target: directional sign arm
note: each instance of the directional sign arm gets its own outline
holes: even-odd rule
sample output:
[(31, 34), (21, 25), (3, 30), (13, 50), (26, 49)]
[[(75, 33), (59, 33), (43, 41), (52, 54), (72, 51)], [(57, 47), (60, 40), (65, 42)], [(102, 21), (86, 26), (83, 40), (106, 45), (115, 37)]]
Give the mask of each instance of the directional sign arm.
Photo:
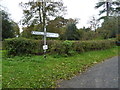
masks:
[(38, 35), (44, 35), (44, 32), (32, 31), (31, 34)]
[[(51, 33), (47, 32), (46, 35), (46, 37), (59, 37), (59, 34), (57, 33)], [(32, 31), (31, 33), (35, 35), (44, 35), (45, 37), (45, 33), (44, 32)]]
[(50, 37), (59, 37), (59, 34), (57, 33), (47, 33), (47, 35), (45, 36)]

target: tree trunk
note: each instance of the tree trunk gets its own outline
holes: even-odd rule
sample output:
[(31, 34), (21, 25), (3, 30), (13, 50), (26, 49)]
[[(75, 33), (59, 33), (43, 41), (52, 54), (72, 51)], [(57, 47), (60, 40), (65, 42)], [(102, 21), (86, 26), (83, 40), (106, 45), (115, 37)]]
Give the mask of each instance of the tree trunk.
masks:
[(109, 15), (109, 2), (106, 2), (106, 6), (107, 12), (107, 18)]
[(40, 19), (39, 20), (41, 25), (42, 23), (41, 12), (41, 8), (40, 5), (38, 9), (39, 11), (39, 17)]

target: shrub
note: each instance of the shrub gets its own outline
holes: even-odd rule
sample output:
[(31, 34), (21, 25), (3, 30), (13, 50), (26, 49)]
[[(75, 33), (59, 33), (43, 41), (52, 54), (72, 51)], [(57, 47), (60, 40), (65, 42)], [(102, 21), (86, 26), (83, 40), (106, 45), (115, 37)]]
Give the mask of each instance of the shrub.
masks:
[(79, 53), (84, 52), (83, 45), (83, 43), (82, 42), (76, 41), (77, 42), (73, 42), (73, 50)]
[(117, 39), (116, 42), (117, 46), (120, 46), (120, 34), (117, 34), (116, 39)]
[(27, 54), (31, 54), (35, 52), (37, 47), (38, 47), (38, 46), (35, 40), (33, 40), (22, 38), (13, 38), (11, 39), (6, 39), (4, 45), (6, 46), (4, 47), (7, 51), (8, 55), (14, 55), (12, 56), (18, 55)]
[(72, 47), (73, 42), (67, 40), (65, 41), (64, 41), (62, 45), (66, 48), (63, 49), (65, 50), (65, 54), (70, 55), (72, 55), (74, 53)]
[(66, 56), (70, 55), (68, 56), (70, 56), (74, 54), (75, 53), (72, 48), (74, 47), (72, 47), (73, 43), (73, 42), (67, 40), (65, 41), (54, 41), (54, 43), (51, 48), (51, 53), (54, 54)]
[(52, 46), (50, 50), (51, 54), (59, 54), (60, 55), (65, 54), (65, 47), (61, 41), (54, 41), (54, 44), (53, 42)]
[(79, 53), (86, 52), (87, 51), (100, 50), (110, 48), (114, 46), (115, 46), (115, 41), (113, 40), (98, 40), (100, 41), (96, 40), (98, 41), (80, 41), (74, 42), (73, 47), (74, 45), (74, 50), (78, 52)]
[(117, 34), (116, 38), (117, 36), (117, 41), (120, 41), (120, 34)]
[[(47, 40), (47, 42), (48, 48), (47, 53), (57, 55), (59, 55), (57, 56), (62, 55), (67, 56), (74, 55), (75, 51), (76, 52), (80, 53), (89, 51), (98, 50), (107, 49), (112, 47), (115, 46), (115, 40), (103, 40), (87, 41), (65, 41), (51, 40)], [(14, 38), (12, 39), (7, 39), (4, 41), (4, 45), (3, 45), (6, 50), (7, 50), (7, 54), (10, 55), (16, 56), (17, 55), (35, 54), (39, 55), (43, 54), (43, 40), (34, 40), (22, 38)]]

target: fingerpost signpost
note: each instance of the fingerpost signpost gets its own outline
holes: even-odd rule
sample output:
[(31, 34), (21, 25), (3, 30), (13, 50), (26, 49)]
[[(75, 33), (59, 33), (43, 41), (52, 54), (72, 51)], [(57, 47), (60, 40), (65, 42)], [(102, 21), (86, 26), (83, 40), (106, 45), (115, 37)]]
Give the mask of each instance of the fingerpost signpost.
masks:
[(55, 37), (53, 38), (59, 37), (59, 34), (57, 33), (52, 33), (46, 32), (46, 15), (45, 8), (46, 4), (45, 1), (41, 1), (43, 2), (43, 24), (44, 32), (32, 31), (31, 34), (36, 35), (43, 35), (44, 37), (44, 43), (43, 47), (44, 53), (44, 58), (46, 58), (46, 50), (48, 49), (48, 45), (46, 43), (46, 37)]

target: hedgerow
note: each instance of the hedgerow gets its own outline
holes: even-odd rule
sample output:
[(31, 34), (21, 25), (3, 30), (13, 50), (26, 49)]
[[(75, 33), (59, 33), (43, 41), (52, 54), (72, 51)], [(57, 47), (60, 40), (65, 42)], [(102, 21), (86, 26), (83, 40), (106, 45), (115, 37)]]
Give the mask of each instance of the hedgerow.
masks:
[[(100, 50), (111, 48), (116, 45), (115, 42), (115, 40), (102, 40), (86, 41), (66, 41), (52, 40), (48, 40), (47, 42), (48, 48), (47, 53), (51, 54), (66, 55), (73, 55), (75, 52), (80, 53), (89, 51)], [(23, 38), (14, 38), (10, 39), (6, 39), (4, 42), (4, 49), (7, 50), (7, 54), (10, 55), (16, 56), (17, 55), (21, 55), (36, 54), (42, 55), (43, 53), (43, 40), (35, 40)]]
[(116, 39), (118, 40), (116, 42), (117, 46), (120, 46), (120, 34), (118, 34)]

